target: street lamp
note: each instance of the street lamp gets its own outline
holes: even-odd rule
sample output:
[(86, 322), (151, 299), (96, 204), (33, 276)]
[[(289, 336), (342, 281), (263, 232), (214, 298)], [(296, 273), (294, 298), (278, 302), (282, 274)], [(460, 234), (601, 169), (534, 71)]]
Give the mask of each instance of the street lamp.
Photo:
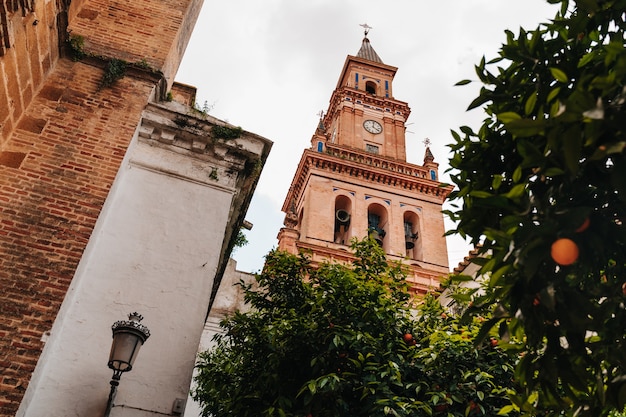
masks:
[(130, 320), (119, 321), (115, 322), (112, 327), (113, 339), (108, 363), (108, 367), (113, 370), (113, 375), (110, 383), (111, 387), (104, 417), (109, 417), (122, 373), (132, 370), (133, 364), (140, 348), (150, 335), (150, 330), (139, 322), (144, 318), (139, 314), (135, 312), (128, 315)]

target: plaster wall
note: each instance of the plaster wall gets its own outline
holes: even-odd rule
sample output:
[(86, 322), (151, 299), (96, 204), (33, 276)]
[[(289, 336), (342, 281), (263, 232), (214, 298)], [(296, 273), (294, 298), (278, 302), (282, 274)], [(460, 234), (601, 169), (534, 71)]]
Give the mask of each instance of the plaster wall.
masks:
[[(230, 259), (225, 271), (211, 311), (206, 321), (200, 343), (198, 348), (198, 352), (202, 352), (210, 349), (216, 344), (213, 339), (216, 334), (223, 333), (219, 323), (226, 317), (232, 314), (236, 311), (248, 311), (249, 307), (244, 300), (244, 293), (240, 285), (236, 285), (241, 281), (251, 284), (255, 282), (254, 274), (236, 270), (236, 262), (232, 259)], [(202, 415), (200, 405), (188, 397), (184, 413), (184, 417), (197, 417)], [(192, 390), (195, 385), (192, 382)]]
[(142, 348), (132, 371), (123, 375), (111, 417), (171, 415), (175, 399), (186, 400), (198, 346), (202, 332), (225, 229), (234, 190), (208, 180), (212, 167), (191, 157), (138, 140), (136, 134), (95, 228), (45, 348), (18, 415), (32, 417), (61, 417), (102, 415), (106, 405), (112, 371), (106, 368), (111, 341), (111, 325), (118, 320), (124, 320), (135, 310), (144, 316), (143, 324), (150, 329), (151, 335)]

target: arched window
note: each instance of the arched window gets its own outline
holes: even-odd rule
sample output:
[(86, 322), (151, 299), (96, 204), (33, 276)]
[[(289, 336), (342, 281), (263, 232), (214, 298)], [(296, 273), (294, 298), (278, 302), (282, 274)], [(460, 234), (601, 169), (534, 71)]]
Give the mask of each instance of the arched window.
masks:
[(343, 245), (348, 245), (351, 237), (351, 226), (350, 228), (351, 220), (352, 203), (349, 197), (341, 195), (335, 199), (334, 236), (334, 242)]
[(318, 141), (317, 144), (317, 151), (321, 153), (322, 151), (323, 153), (323, 143), (322, 141)]
[(366, 84), (365, 88), (367, 93), (372, 94), (376, 94), (377, 87), (375, 82), (371, 81), (367, 81)]
[(406, 256), (411, 259), (422, 259), (422, 242), (419, 227), (419, 218), (416, 213), (408, 211), (405, 212), (403, 217), (404, 223), (404, 238), (405, 242)]
[(437, 180), (437, 175), (435, 170), (430, 170), (430, 174), (431, 180)]
[(387, 210), (381, 205), (373, 202), (368, 208), (368, 234), (371, 236), (386, 250), (387, 245), (385, 237), (388, 234), (386, 229), (388, 218)]

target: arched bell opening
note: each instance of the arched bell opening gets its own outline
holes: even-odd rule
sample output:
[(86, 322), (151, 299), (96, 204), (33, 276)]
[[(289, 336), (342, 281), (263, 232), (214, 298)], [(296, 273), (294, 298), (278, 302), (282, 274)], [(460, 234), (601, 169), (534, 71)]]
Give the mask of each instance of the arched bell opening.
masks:
[(414, 259), (421, 259), (422, 247), (420, 238), (419, 223), (419, 218), (417, 214), (412, 212), (404, 212), (404, 237), (406, 254), (407, 258)]
[(386, 209), (381, 204), (373, 203), (368, 208), (368, 235), (371, 236), (386, 252), (388, 246), (387, 242), (389, 239), (387, 238), (388, 214)]
[(334, 214), (334, 242), (343, 245), (348, 245), (351, 237), (351, 221), (352, 203), (349, 197), (343, 196), (338, 196), (335, 200)]

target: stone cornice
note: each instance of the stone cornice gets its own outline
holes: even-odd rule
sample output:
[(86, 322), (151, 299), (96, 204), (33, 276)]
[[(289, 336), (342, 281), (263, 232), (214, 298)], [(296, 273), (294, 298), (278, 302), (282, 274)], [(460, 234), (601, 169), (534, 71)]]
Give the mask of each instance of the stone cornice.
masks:
[(239, 138), (227, 139), (221, 139), (212, 137), (212, 129), (216, 126), (235, 129), (237, 128), (211, 116), (201, 114), (177, 103), (153, 103), (149, 104), (143, 114), (139, 136), (149, 140), (154, 140), (173, 147), (190, 151), (198, 155), (214, 156), (219, 159), (227, 159), (234, 163), (239, 159), (249, 159), (256, 160), (265, 152), (269, 152), (272, 142), (262, 137), (242, 130)]
[(382, 187), (389, 190), (396, 190), (404, 194), (413, 193), (423, 199), (441, 204), (453, 189), (453, 186), (429, 179), (429, 168), (391, 159), (360, 151), (327, 143), (326, 152), (322, 153), (307, 149), (304, 152), (282, 208), (282, 212), (287, 212), (291, 202), (299, 201), (308, 177), (312, 171), (323, 172), (342, 178), (352, 178), (370, 182), (374, 188)]

